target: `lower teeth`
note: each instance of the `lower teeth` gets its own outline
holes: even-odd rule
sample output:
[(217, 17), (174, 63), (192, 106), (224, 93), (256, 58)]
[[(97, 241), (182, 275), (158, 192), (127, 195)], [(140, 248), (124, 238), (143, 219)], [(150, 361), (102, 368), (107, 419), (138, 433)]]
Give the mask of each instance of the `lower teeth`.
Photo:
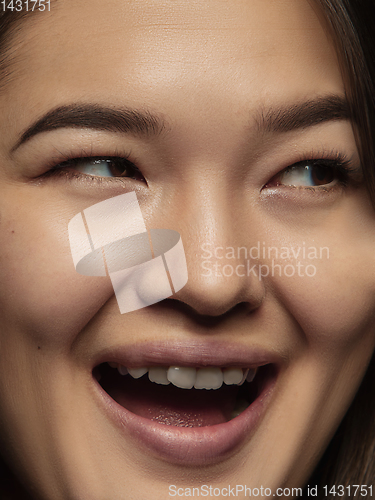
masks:
[(247, 400), (243, 399), (240, 399), (236, 401), (236, 405), (231, 414), (230, 420), (231, 420), (238, 416), (249, 407), (249, 403)]

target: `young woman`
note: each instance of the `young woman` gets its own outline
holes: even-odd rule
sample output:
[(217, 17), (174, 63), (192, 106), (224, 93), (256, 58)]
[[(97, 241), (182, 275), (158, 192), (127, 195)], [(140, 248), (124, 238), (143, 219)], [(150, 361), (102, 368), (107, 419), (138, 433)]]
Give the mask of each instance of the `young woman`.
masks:
[[(375, 464), (374, 387), (375, 312), (374, 153), (373, 49), (367, 4), (332, 0), (254, 0), (134, 1), (60, 0), (52, 2), (1, 2), (0, 151), (0, 434), (2, 458), (17, 479), (4, 485), (3, 498), (91, 500), (190, 497), (298, 496), (368, 498), (374, 495)], [(147, 307), (121, 315), (110, 278), (80, 275), (73, 264), (68, 231), (69, 221), (90, 207), (125, 193), (135, 192), (146, 228), (168, 228), (180, 233), (187, 261), (188, 282), (178, 293)], [(160, 285), (158, 280), (144, 284), (150, 294)]]

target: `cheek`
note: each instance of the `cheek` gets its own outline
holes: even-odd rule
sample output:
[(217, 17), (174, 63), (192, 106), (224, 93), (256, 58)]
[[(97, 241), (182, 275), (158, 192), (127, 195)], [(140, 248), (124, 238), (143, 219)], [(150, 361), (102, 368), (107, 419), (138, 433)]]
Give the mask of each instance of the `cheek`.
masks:
[[(2, 216), (0, 243), (1, 247), (0, 278), (2, 284), (0, 292), (1, 322), (5, 333), (12, 331), (22, 332), (36, 341), (61, 344), (72, 341), (79, 332), (95, 314), (113, 295), (113, 288), (108, 277), (93, 277), (81, 276), (75, 271), (70, 250), (67, 227), (70, 217), (55, 216), (52, 212), (48, 216), (36, 208), (30, 207), (30, 213), (34, 214), (33, 218), (27, 217), (27, 213), (19, 213), (15, 216), (7, 218), (4, 211)], [(113, 299), (114, 312), (118, 307), (116, 301)], [(3, 341), (9, 336), (4, 335)]]
[[(364, 336), (372, 335), (375, 341), (375, 336), (372, 332), (375, 321), (375, 290), (374, 265), (371, 248), (361, 247), (356, 244), (350, 245), (347, 240), (324, 246), (329, 248), (329, 258), (325, 251), (322, 258), (312, 259), (300, 259), (302, 276), (284, 277), (275, 277), (274, 282), (281, 301), (300, 326), (309, 344), (314, 345), (323, 345), (329, 351), (343, 349), (348, 350)], [(296, 267), (295, 260), (291, 266)]]
[[(295, 210), (286, 212), (279, 211), (284, 216), (274, 224), (268, 238), (272, 237), (272, 246), (286, 246), (289, 250), (289, 259), (278, 259), (278, 264), (285, 268), (285, 264), (290, 264), (296, 269), (294, 275), (290, 277), (276, 275), (269, 278), (269, 282), (287, 313), (297, 322), (306, 341), (322, 357), (325, 353), (333, 359), (340, 360), (340, 355), (347, 356), (358, 347), (367, 345), (373, 349), (375, 342), (375, 261), (374, 257), (375, 239), (374, 233), (375, 215), (366, 192), (362, 189), (344, 193), (328, 206), (306, 206), (303, 211), (297, 205)], [(297, 262), (302, 266), (302, 276), (298, 275)]]

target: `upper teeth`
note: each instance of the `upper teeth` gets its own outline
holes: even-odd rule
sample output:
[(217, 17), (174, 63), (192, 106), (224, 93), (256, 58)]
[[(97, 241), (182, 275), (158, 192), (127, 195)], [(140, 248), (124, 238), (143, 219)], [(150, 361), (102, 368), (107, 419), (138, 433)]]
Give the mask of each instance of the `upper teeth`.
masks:
[(256, 372), (256, 368), (252, 369), (244, 369), (236, 367), (221, 368), (217, 367), (207, 367), (201, 368), (172, 366), (168, 367), (155, 366), (151, 367), (127, 368), (117, 363), (109, 362), (110, 367), (117, 368), (121, 375), (125, 375), (129, 373), (135, 379), (140, 378), (148, 372), (149, 380), (158, 384), (167, 385), (171, 383), (177, 387), (181, 388), (190, 389), (194, 387), (196, 389), (218, 389), (222, 386), (223, 382), (227, 385), (240, 385), (246, 380), (250, 382), (254, 379)]

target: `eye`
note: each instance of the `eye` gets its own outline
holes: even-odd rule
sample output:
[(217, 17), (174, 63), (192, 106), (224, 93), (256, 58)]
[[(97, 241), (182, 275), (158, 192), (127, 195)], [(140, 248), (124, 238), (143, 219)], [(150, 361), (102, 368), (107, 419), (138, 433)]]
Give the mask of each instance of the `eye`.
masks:
[(272, 178), (265, 187), (289, 186), (300, 187), (308, 187), (331, 186), (336, 185), (337, 182), (346, 183), (349, 171), (345, 161), (327, 160), (309, 160), (299, 162), (287, 168)]
[(88, 176), (103, 177), (124, 177), (143, 181), (144, 179), (138, 168), (131, 162), (125, 158), (119, 157), (88, 157), (86, 158), (77, 158), (65, 161), (53, 168), (52, 173), (57, 173), (62, 171), (79, 172)]

